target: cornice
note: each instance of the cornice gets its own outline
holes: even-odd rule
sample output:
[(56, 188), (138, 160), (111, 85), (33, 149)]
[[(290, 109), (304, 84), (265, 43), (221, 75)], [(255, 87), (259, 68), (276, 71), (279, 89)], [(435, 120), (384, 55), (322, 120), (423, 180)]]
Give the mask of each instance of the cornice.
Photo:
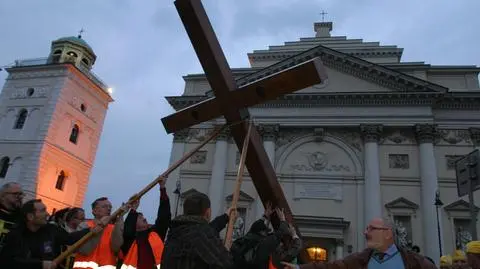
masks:
[[(320, 57), (324, 64), (326, 66), (340, 71), (380, 85), (385, 87), (404, 92), (413, 92), (417, 91), (424, 92), (446, 92), (448, 88), (403, 73), (387, 67), (376, 64), (342, 52), (320, 45), (285, 59), (260, 71), (236, 80), (239, 87), (240, 86), (256, 81), (270, 75), (307, 61), (313, 58)], [(272, 57), (280, 59), (285, 52), (280, 52), (271, 54)]]
[[(462, 97), (458, 92), (454, 95), (448, 94), (448, 97), (441, 93), (422, 92), (402, 93), (398, 92), (382, 93), (377, 92), (371, 93), (310, 93), (285, 95), (275, 100), (260, 104), (254, 107), (270, 108), (285, 107), (315, 107), (327, 105), (363, 105), (367, 106), (384, 105), (407, 105), (414, 106), (419, 105), (426, 106), (430, 106), (435, 109), (465, 109), (469, 110), (476, 109), (480, 109), (480, 92), (472, 93), (464, 93)], [(210, 98), (209, 96), (171, 96), (166, 98), (169, 103), (174, 109), (179, 110)]]

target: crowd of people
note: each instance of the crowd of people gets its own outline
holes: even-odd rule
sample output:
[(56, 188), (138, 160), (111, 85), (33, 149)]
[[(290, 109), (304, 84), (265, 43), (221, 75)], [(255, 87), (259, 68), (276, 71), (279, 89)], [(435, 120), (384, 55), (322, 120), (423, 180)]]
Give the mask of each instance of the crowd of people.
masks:
[[(31, 269), (79, 268), (86, 269), (149, 269), (155, 268), (170, 269), (221, 269), (266, 268), (309, 269), (342, 269), (359, 268), (363, 269), (392, 268), (437, 268), (432, 260), (408, 249), (396, 245), (394, 227), (388, 219), (378, 218), (371, 220), (364, 232), (367, 245), (364, 250), (334, 261), (299, 264), (297, 258), (303, 248), (303, 244), (292, 224), (287, 222), (283, 210), (267, 204), (263, 217), (253, 223), (247, 233), (233, 242), (231, 247), (227, 248), (220, 235), (227, 225), (231, 216), (236, 217), (236, 209), (230, 208), (222, 215), (212, 220), (209, 197), (197, 191), (185, 197), (183, 204), (183, 214), (172, 219), (169, 198), (166, 191), (165, 182), (160, 181), (160, 199), (155, 224), (150, 224), (138, 209), (139, 201), (125, 204), (119, 209), (128, 216), (112, 218), (112, 205), (107, 197), (101, 197), (92, 202), (91, 207), (92, 219), (85, 219), (85, 209), (75, 207), (62, 209), (49, 216), (46, 206), (39, 198), (23, 202), (24, 193), (19, 183), (7, 183), (0, 187), (0, 268)], [(457, 250), (452, 256), (442, 256), (440, 268), (463, 268), (480, 269), (480, 240), (467, 244), (467, 254)], [(81, 246), (70, 252), (68, 247), (82, 240)], [(68, 256), (64, 259), (57, 259), (62, 253)], [(92, 235), (88, 241), (83, 239), (86, 234)], [(273, 216), (279, 223), (272, 224)]]

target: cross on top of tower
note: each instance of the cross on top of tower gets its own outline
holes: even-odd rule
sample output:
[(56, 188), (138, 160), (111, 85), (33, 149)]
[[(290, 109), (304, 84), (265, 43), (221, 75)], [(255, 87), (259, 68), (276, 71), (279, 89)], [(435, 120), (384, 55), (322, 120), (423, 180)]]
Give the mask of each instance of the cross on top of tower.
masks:
[(82, 38), (82, 34), (84, 31), (84, 30), (82, 27), (81, 30), (79, 32), (78, 38)]
[(322, 22), (326, 21), (324, 19), (326, 14), (329, 14), (327, 13), (323, 10), (321, 10), (323, 11), (319, 14), (322, 15)]

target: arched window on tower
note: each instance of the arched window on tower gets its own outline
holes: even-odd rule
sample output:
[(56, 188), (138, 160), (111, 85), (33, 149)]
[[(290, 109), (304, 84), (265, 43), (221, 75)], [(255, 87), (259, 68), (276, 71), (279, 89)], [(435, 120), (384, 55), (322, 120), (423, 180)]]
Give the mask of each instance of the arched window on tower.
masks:
[(57, 177), (57, 179), (55, 187), (57, 190), (61, 190), (63, 191), (65, 185), (66, 175), (64, 171), (62, 170)]
[(3, 157), (0, 161), (0, 178), (5, 178), (9, 168), (10, 162), (10, 158), (8, 157)]
[(14, 129), (23, 129), (26, 119), (28, 115), (28, 111), (26, 109), (22, 109), (18, 115), (17, 119), (14, 126)]
[(79, 126), (76, 124), (74, 124), (74, 126), (72, 128), (70, 136), (69, 141), (75, 144), (77, 144), (79, 133)]

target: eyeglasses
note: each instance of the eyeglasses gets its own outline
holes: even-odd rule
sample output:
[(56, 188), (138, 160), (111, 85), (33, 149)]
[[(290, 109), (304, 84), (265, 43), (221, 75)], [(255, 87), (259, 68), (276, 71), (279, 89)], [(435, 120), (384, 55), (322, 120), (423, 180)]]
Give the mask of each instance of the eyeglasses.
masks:
[(9, 194), (20, 197), (21, 196), (22, 196), (26, 195), (22, 192), (6, 192), (6, 194)]
[(366, 227), (366, 231), (382, 230), (388, 230), (391, 228), (384, 227), (368, 226)]

